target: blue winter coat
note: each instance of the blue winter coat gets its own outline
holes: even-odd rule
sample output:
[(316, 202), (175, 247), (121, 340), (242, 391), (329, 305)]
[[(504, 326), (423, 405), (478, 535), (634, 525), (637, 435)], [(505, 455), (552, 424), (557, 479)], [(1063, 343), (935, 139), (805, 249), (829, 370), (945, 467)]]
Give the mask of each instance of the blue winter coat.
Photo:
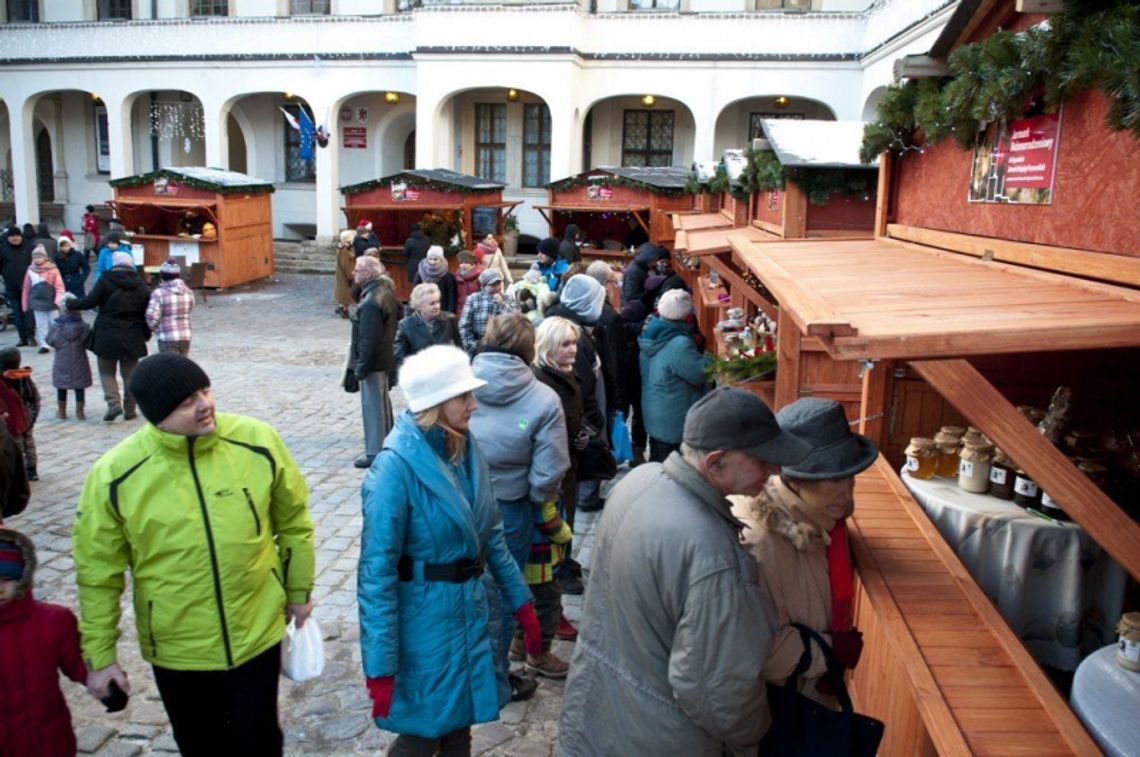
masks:
[(557, 292), (561, 284), (561, 277), (569, 267), (568, 261), (564, 258), (558, 257), (551, 264), (544, 266), (537, 262), (532, 263), (531, 270), (538, 271), (545, 281), (552, 292)]
[(699, 353), (685, 323), (655, 316), (649, 319), (639, 340), (642, 387), (642, 407), (645, 427), (648, 435), (659, 441), (674, 444), (682, 442), (684, 419), (687, 411), (707, 390), (704, 370), (711, 359)]
[(403, 554), (413, 559), (416, 576), (422, 576), (423, 563), (447, 563), (484, 554), (487, 568), (507, 596), (512, 612), (532, 597), (504, 541), (500, 512), (493, 495), (488, 465), (469, 434), (466, 453), (457, 467), (444, 461), (442, 430), (437, 427), (425, 435), (407, 411), (398, 420), (362, 484), (363, 528), (358, 577), (358, 594), (364, 674), (369, 678), (395, 675), (395, 688), (389, 716), (375, 721), (378, 728), (432, 739), (460, 728), (497, 719), (499, 710), (484, 581), (474, 579), (461, 583), (398, 579), (397, 564)]
[(105, 245), (101, 248), (97, 256), (95, 270), (95, 281), (97, 281), (108, 271), (113, 267), (113, 255), (117, 252), (131, 252), (130, 246), (124, 242), (120, 242), (116, 247)]

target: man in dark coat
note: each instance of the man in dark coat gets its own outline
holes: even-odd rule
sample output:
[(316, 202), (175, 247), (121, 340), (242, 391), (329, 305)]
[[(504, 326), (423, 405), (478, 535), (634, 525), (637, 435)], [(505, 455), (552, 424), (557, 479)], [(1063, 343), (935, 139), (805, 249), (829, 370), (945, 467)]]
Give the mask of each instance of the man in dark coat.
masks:
[[(151, 292), (136, 270), (131, 254), (117, 251), (112, 258), (112, 268), (97, 280), (91, 292), (85, 297), (71, 302), (68, 307), (69, 311), (98, 308), (98, 314), (93, 325), (93, 343), (90, 349), (96, 354), (99, 377), (107, 405), (104, 421), (112, 421), (122, 413), (126, 421), (136, 417), (134, 396), (128, 390), (130, 378), (139, 360), (147, 354), (146, 343), (150, 336), (146, 321), (146, 312)], [(116, 379), (116, 366), (122, 379), (124, 394), (121, 400)]]
[(357, 226), (353, 243), (354, 256), (358, 258), (364, 254), (366, 250), (373, 248), (379, 249), (381, 245), (378, 237), (372, 229), (371, 223), (362, 219)]
[(352, 317), (352, 336), (350, 362), (360, 387), (363, 421), (365, 436), (365, 452), (353, 462), (356, 468), (369, 468), (382, 447), (386, 436), (394, 423), (389, 393), (389, 376), (395, 368), (394, 343), (399, 315), (392, 281), (384, 273), (383, 265), (373, 257), (363, 256), (357, 259), (354, 278), (361, 287), (361, 297), (356, 311)]
[(579, 233), (579, 229), (577, 225), (569, 224), (565, 230), (563, 238), (559, 244), (558, 255), (569, 263), (580, 262), (582, 258), (577, 243)]
[(628, 265), (624, 274), (621, 298), (621, 304), (625, 305), (632, 300), (642, 299), (645, 294), (645, 287), (646, 281), (658, 260), (667, 259), (670, 255), (664, 248), (650, 243), (645, 243), (639, 249), (633, 261)]
[(411, 225), (410, 233), (404, 245), (404, 254), (407, 264), (407, 274), (409, 282), (414, 280), (420, 262), (425, 259), (431, 244), (417, 222)]
[(18, 346), (28, 346), (29, 333), (26, 318), (22, 305), (22, 289), (26, 272), (31, 262), (31, 240), (26, 238), (19, 226), (13, 223), (4, 234), (4, 238), (0, 240), (0, 276), (4, 278), (5, 295), (12, 312), (12, 317), (15, 322), (19, 338)]

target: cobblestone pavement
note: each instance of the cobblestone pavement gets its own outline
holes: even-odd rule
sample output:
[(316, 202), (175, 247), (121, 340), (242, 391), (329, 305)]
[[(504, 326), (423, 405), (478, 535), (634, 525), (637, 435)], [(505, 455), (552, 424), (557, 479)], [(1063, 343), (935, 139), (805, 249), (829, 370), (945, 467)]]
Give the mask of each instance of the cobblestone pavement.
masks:
[[(192, 356), (210, 374), (219, 409), (265, 419), (279, 429), (311, 487), (310, 505), (316, 528), (317, 569), (314, 613), (326, 638), (326, 669), (320, 678), (299, 685), (282, 678), (280, 710), (288, 755), (335, 755), (378, 753), (393, 737), (372, 725), (360, 664), (355, 592), (361, 522), (359, 492), (362, 473), (351, 465), (363, 448), (358, 396), (346, 394), (337, 386), (350, 335), (349, 322), (334, 316), (331, 276), (283, 274), (268, 280), (214, 294), (195, 308)], [(77, 609), (70, 535), (75, 507), (87, 469), (105, 451), (138, 428), (143, 420), (102, 422), (105, 405), (97, 385), (88, 390), (87, 420), (57, 419), (51, 380), (51, 357), (24, 348), (24, 365), (31, 365), (45, 401), (35, 432), (39, 453), (39, 475), (28, 510), (6, 523), (32, 537), (38, 550), (37, 597)], [(78, 685), (62, 680), (78, 735), (80, 753), (127, 757), (177, 751), (149, 668), (139, 655), (128, 593), (124, 595), (119, 656), (132, 684), (132, 699), (126, 711), (110, 715)], [(563, 683), (544, 680), (532, 701), (508, 705), (499, 721), (474, 728), (474, 752), (480, 754), (525, 757), (554, 754)], [(583, 513), (576, 526), (579, 559), (586, 563), (595, 516)], [(0, 348), (16, 345), (18, 337), (11, 326), (0, 334)], [(567, 617), (577, 620), (581, 598), (565, 597)], [(556, 641), (555, 652), (569, 660), (573, 645)], [(392, 394), (397, 413), (403, 409), (403, 399), (398, 389)]]

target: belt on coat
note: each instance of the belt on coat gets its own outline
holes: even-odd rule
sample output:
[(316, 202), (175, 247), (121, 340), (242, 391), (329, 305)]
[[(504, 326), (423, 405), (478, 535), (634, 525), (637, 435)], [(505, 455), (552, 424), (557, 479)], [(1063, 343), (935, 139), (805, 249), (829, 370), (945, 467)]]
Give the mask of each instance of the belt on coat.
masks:
[[(423, 578), (427, 581), (462, 583), (472, 579), (481, 577), (484, 571), (485, 564), (482, 553), (478, 559), (462, 558), (453, 562), (436, 564), (430, 563), (423, 563)], [(415, 561), (406, 555), (400, 558), (398, 565), (398, 573), (400, 581), (411, 581), (415, 579)]]

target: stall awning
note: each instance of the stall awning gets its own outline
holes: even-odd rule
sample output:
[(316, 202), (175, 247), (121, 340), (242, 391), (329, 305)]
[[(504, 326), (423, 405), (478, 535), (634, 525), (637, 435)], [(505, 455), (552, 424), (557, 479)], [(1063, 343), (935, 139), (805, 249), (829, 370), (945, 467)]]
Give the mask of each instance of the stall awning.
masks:
[(768, 243), (782, 239), (775, 234), (753, 227), (732, 228), (708, 229), (700, 231), (679, 231), (676, 237), (675, 249), (691, 256), (699, 256), (726, 253), (731, 251), (730, 239), (739, 239), (743, 242), (756, 243)]
[(718, 211), (714, 213), (685, 214), (679, 213), (673, 215), (675, 229), (691, 232), (710, 229), (731, 229), (734, 221), (724, 213)]
[(836, 359), (903, 358), (937, 358), (970, 355), (1140, 346), (1140, 291), (1079, 280), (1061, 275), (976, 259), (892, 240), (810, 241), (757, 243), (736, 238), (729, 240), (736, 257), (762, 281), (805, 334), (820, 338), (829, 354)]

